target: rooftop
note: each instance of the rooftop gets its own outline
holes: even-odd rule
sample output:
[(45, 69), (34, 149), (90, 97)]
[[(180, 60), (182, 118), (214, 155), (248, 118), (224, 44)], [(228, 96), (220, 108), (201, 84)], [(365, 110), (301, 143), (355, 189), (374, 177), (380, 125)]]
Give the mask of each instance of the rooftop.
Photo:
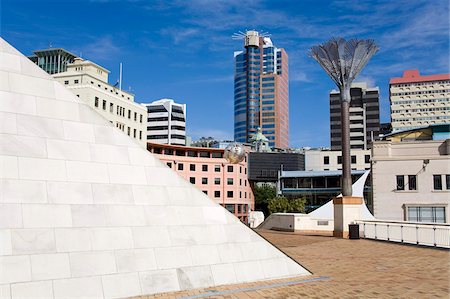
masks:
[(450, 80), (450, 74), (441, 74), (429, 75), (421, 76), (419, 72), (419, 70), (405, 70), (402, 77), (399, 77), (391, 78), (390, 83), (391, 84), (407, 83), (424, 82), (435, 81), (446, 80)]
[(368, 240), (352, 240), (321, 236), (310, 236), (287, 232), (259, 231), (260, 234), (313, 273), (313, 277), (294, 278), (282, 280), (263, 281), (251, 283), (179, 292), (161, 295), (135, 297), (140, 299), (161, 298), (448, 298), (450, 287), (448, 282), (450, 278), (450, 254), (449, 250), (443, 250), (378, 241)]

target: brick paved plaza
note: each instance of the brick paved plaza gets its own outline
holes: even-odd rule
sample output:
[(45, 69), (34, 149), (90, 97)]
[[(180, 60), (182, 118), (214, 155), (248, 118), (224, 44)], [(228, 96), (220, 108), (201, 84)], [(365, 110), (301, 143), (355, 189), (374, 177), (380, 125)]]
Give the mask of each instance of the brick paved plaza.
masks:
[[(450, 251), (369, 240), (350, 240), (319, 236), (309, 236), (293, 233), (266, 231), (259, 231), (259, 233), (313, 273), (312, 277), (308, 277), (234, 285), (214, 288), (194, 290), (154, 296), (142, 296), (137, 298), (141, 299), (160, 298), (450, 298)], [(310, 280), (319, 278), (316, 282)], [(305, 283), (299, 283), (302, 279)]]

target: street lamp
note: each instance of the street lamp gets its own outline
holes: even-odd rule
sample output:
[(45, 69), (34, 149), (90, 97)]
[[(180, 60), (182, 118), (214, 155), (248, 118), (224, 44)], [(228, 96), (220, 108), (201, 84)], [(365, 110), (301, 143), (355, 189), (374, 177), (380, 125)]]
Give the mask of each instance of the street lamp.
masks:
[(351, 84), (355, 78), (370, 59), (379, 49), (373, 40), (351, 39), (347, 41), (342, 38), (333, 38), (322, 44), (314, 46), (309, 50), (309, 56), (316, 60), (322, 67), (336, 84), (340, 90), (341, 104), (341, 125), (342, 163), (342, 196), (352, 196), (351, 164), (350, 155), (350, 140), (349, 105), (351, 100), (350, 91)]

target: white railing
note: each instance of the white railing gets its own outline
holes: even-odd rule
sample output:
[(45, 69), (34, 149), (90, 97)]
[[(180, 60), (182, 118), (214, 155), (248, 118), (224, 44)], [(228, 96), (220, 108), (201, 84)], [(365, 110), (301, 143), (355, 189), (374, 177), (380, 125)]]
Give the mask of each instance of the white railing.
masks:
[(404, 221), (390, 221), (372, 220), (370, 221), (356, 221), (360, 226), (360, 230), (364, 238), (412, 244), (446, 248), (450, 248), (450, 224), (442, 223), (402, 222)]

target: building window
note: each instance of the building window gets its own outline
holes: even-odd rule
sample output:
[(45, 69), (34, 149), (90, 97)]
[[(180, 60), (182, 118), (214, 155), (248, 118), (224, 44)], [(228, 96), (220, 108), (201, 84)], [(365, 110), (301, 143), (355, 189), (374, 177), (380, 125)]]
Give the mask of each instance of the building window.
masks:
[(365, 155), (365, 163), (370, 163), (370, 155)]
[(356, 164), (356, 156), (352, 155), (351, 158), (351, 162), (352, 164)]
[(195, 164), (190, 164), (190, 171), (195, 171), (196, 167), (195, 168)]
[(220, 172), (220, 165), (215, 165), (214, 168), (215, 173), (216, 172)]
[(216, 198), (220, 198), (220, 191), (214, 191), (214, 197)]
[(417, 190), (417, 179), (416, 175), (408, 175), (408, 189), (411, 190)]
[(78, 84), (79, 82), (79, 80), (77, 79), (73, 81), (75, 82), (73, 83)]
[(143, 121), (143, 116), (144, 115), (140, 114), (140, 123), (144, 122)]
[(239, 172), (240, 173), (242, 173), (242, 167), (240, 165)]
[(106, 100), (103, 100), (102, 105), (102, 109), (105, 110), (106, 110)]
[(65, 83), (63, 84), (68, 85), (69, 83), (69, 81), (67, 80), (63, 82)]
[(242, 179), (239, 179), (239, 186), (242, 186)]
[(227, 191), (227, 198), (233, 198), (233, 191)]
[(450, 175), (446, 175), (446, 189), (449, 190), (450, 190)]
[(397, 175), (396, 178), (397, 185), (396, 190), (404, 190), (404, 176), (402, 175)]
[(110, 103), (110, 112), (113, 113), (114, 109), (114, 104), (112, 103)]
[[(242, 191), (239, 191), (239, 198), (242, 198)], [(239, 206), (240, 206), (240, 205), (239, 204)], [(239, 212), (240, 214), (240, 211)]]
[(132, 128), (128, 127), (127, 129), (127, 133), (129, 137), (130, 135), (130, 129)]
[(434, 190), (442, 190), (442, 176), (440, 175), (433, 175), (433, 182)]
[(138, 113), (134, 112), (134, 121), (137, 121), (137, 114)]
[(220, 178), (215, 178), (214, 181), (215, 186), (216, 185), (220, 185)]
[(233, 167), (234, 166), (230, 165), (227, 167), (227, 171), (229, 172), (233, 172)]
[(233, 204), (226, 204), (225, 207), (230, 213), (234, 214), (235, 212), (235, 205)]
[(195, 177), (190, 177), (189, 181), (190, 181), (191, 184), (195, 184)]
[(178, 166), (178, 170), (183, 170), (184, 168), (184, 164), (183, 163), (179, 163)]
[(206, 190), (202, 190), (203, 193), (207, 195), (208, 195), (208, 191)]
[(407, 214), (408, 218), (407, 221), (414, 222), (425, 222), (444, 223), (446, 222), (445, 215), (445, 207), (422, 206), (407, 207)]
[(337, 158), (337, 162), (338, 164), (342, 164), (342, 156), (338, 156)]
[(131, 119), (131, 110), (128, 110), (128, 119)]
[(142, 131), (139, 131), (139, 139), (142, 140)]
[(99, 98), (97, 97), (95, 97), (94, 102), (95, 107), (98, 107), (99, 105)]
[(208, 165), (202, 165), (202, 170), (203, 172), (207, 172), (208, 170)]
[(169, 168), (172, 168), (172, 163), (170, 162), (168, 162), (166, 163)]
[(324, 156), (324, 164), (327, 165), (329, 164), (329, 156)]
[(206, 177), (202, 178), (202, 183), (203, 185), (208, 184), (208, 178), (204, 178)]
[(133, 137), (136, 138), (136, 135), (137, 131), (135, 128), (133, 131)]
[(233, 178), (227, 178), (227, 185), (233, 185)]

